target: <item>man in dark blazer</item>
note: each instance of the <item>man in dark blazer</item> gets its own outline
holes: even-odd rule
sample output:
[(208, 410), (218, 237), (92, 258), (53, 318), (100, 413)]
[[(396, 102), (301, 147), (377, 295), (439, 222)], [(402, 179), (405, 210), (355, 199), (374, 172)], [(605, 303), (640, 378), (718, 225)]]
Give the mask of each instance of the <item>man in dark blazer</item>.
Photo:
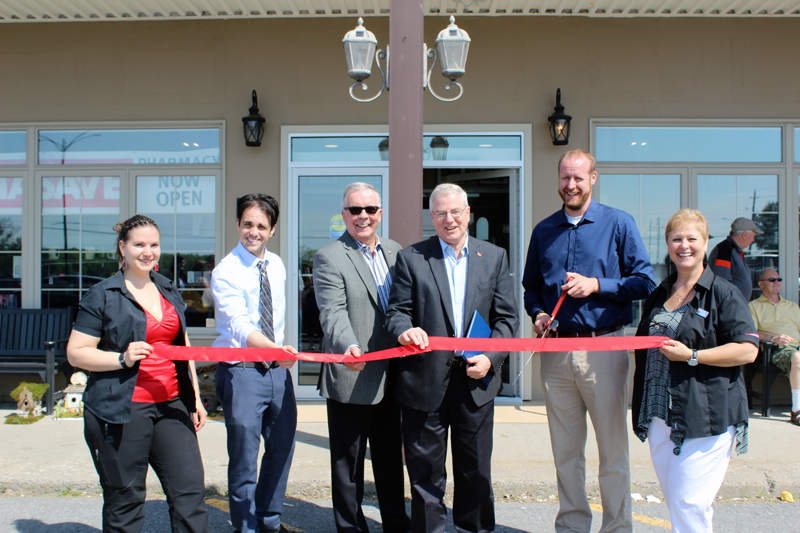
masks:
[[(494, 399), (501, 387), (500, 369), (508, 352), (486, 352), (467, 359), (466, 364), (457, 351), (433, 351), (400, 359), (395, 395), (402, 405), (402, 425), (406, 462), (412, 490), (412, 533), (441, 533), (446, 528), (446, 509), (443, 499), (446, 483), (447, 431), (451, 431), (455, 491), (453, 509), (454, 525), (459, 532), (490, 532), (495, 528), (494, 501), (491, 483), (491, 458), (493, 443)], [(426, 349), (429, 335), (443, 337), (465, 337), (473, 313), (477, 310), (490, 327), (492, 338), (514, 338), (518, 325), (517, 308), (505, 250), (468, 236), (470, 210), (464, 190), (453, 184), (441, 184), (434, 189), (430, 201), (430, 213), (437, 236), (404, 249), (398, 254), (386, 327), (390, 335), (403, 345), (414, 344)], [(488, 385), (481, 380), (489, 377)]]
[(388, 360), (358, 363), (360, 354), (394, 347), (397, 341), (385, 332), (384, 323), (392, 282), (392, 272), (400, 245), (388, 239), (379, 239), (376, 234), (382, 213), (380, 197), (373, 186), (356, 181), (346, 187), (342, 199), (342, 215), (347, 231), (336, 241), (319, 250), (314, 257), (313, 280), (323, 333), (324, 352), (353, 355), (353, 362), (343, 364), (323, 363), (319, 386), (322, 396), (326, 398), (330, 442), (333, 510), (338, 533), (365, 533), (369, 531), (361, 506), (364, 487), (364, 462), (368, 440), (384, 532), (407, 533), (410, 522), (405, 510), (400, 406), (391, 393), (397, 362)]

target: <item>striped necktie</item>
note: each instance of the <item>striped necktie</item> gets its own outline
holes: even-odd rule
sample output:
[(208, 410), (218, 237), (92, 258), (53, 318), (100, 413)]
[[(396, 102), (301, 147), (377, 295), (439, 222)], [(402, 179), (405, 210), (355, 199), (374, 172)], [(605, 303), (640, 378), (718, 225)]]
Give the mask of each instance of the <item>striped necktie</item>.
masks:
[(260, 273), (260, 296), (259, 313), (260, 319), (259, 323), (261, 331), (268, 340), (274, 342), (275, 340), (273, 325), (273, 320), (272, 297), (271, 288), (267, 272), (267, 261), (259, 261), (258, 266)]

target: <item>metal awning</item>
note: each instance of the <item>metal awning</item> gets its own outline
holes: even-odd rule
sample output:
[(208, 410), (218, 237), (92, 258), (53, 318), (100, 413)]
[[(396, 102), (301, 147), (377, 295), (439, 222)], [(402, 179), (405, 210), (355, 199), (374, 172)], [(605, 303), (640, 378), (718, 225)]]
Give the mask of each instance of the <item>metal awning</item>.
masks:
[[(390, 0), (0, 0), (0, 22), (11, 23), (36, 22), (163, 20), (243, 19), (268, 18), (389, 16)], [(623, 18), (644, 17), (800, 17), (800, 0), (422, 0), (425, 16), (449, 15), (464, 16), (574, 16)]]

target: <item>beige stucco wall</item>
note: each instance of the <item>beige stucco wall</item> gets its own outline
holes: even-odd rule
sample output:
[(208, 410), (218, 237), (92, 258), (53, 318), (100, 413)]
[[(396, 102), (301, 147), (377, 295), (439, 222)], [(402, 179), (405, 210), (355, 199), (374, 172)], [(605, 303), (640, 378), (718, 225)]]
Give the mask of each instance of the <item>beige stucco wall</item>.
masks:
[[(227, 121), (226, 161), (226, 249), (237, 241), (233, 219), (235, 197), (256, 190), (280, 197), (280, 125), (364, 125), (387, 124), (388, 97), (366, 105), (351, 101), (340, 39), (356, 24), (354, 18), (170, 22), (112, 22), (0, 24), (0, 123), (222, 119)], [(546, 119), (553, 111), (556, 87), (561, 87), (566, 111), (574, 117), (571, 147), (589, 148), (589, 118), (800, 118), (800, 41), (796, 38), (800, 22), (794, 19), (595, 19), (576, 17), (459, 17), (458, 23), (472, 38), (463, 99), (447, 105), (425, 95), (425, 121), (429, 124), (532, 124), (532, 184), (527, 184), (533, 210), (526, 214), (526, 238), (534, 224), (561, 206), (555, 191), (555, 163), (563, 150), (550, 144)], [(258, 90), (260, 112), (268, 121), (262, 148), (246, 148), (241, 135), (241, 117), (247, 114), (252, 89)], [(389, 41), (388, 18), (374, 17), (365, 22), (383, 46)], [(432, 46), (439, 31), (447, 25), (446, 16), (426, 19), (426, 42)], [(269, 247), (278, 252), (281, 243), (278, 232)], [(532, 396), (540, 397), (536, 370)], [(443, 93), (443, 78), (437, 77), (436, 88)]]

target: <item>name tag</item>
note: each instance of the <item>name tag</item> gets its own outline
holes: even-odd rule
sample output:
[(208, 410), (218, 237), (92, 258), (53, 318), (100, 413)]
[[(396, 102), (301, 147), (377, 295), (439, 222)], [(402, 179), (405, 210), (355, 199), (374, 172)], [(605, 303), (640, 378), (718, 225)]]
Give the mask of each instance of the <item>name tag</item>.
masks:
[(698, 309), (697, 311), (697, 315), (704, 318), (708, 316), (709, 312), (703, 309)]

